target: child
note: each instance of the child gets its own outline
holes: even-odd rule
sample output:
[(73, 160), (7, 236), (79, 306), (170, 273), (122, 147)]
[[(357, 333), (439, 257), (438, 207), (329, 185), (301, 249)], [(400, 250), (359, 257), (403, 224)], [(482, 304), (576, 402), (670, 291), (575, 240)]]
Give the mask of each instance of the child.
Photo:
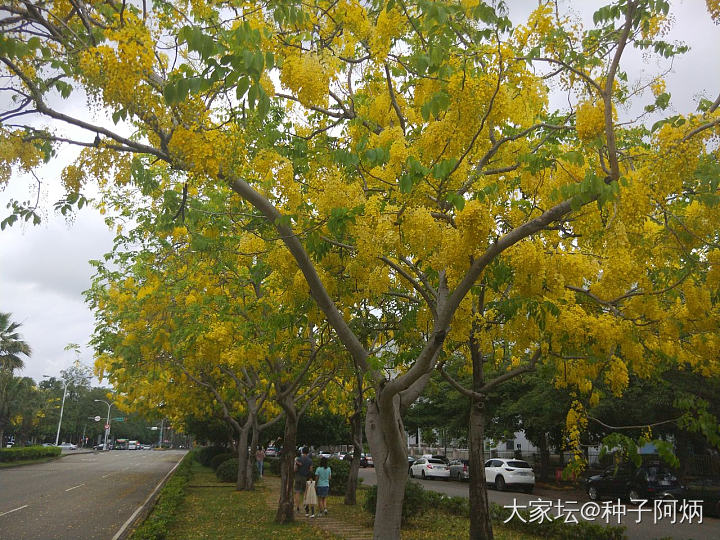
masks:
[(317, 480), (317, 494), (319, 501), (319, 515), (327, 515), (327, 502), (326, 498), (328, 494), (329, 490), (331, 474), (331, 470), (328, 466), (328, 458), (322, 457), (320, 467), (317, 468), (315, 472)]
[(306, 487), (304, 497), (304, 502), (306, 514), (305, 513), (306, 517), (315, 518), (315, 506), (317, 503), (317, 498), (315, 486), (315, 482), (313, 477), (306, 482)]

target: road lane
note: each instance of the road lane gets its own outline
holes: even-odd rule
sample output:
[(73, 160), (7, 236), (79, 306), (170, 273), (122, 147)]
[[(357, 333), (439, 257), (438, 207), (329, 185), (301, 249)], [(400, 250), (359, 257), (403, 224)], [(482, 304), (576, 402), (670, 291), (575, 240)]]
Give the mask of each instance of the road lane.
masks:
[(53, 462), (0, 470), (0, 530), (2, 539), (43, 540), (71, 538), (75, 540), (109, 540), (140, 505), (167, 473), (184, 455), (185, 451), (113, 451), (93, 454), (71, 454)]
[[(637, 507), (624, 503), (628, 511), (626, 516), (621, 519), (621, 524), (627, 527), (626, 534), (630, 540), (653, 540), (659, 538), (671, 538), (677, 540), (720, 540), (720, 519), (703, 516), (703, 523), (671, 523), (666, 519), (653, 523), (653, 512), (644, 513), (640, 523), (636, 523), (638, 514)], [(586, 495), (575, 491), (569, 492), (536, 489), (535, 493), (531, 495), (520, 492), (488, 490), (488, 497), (491, 502), (508, 507), (514, 504), (527, 507), (530, 501), (550, 501), (555, 508), (559, 501), (567, 507), (578, 509), (589, 500)], [(468, 484), (455, 481), (431, 480), (414, 479), (426, 489), (454, 496), (468, 497)], [(359, 474), (365, 485), (375, 485), (376, 481), (375, 469), (370, 468), (360, 470)], [(617, 525), (617, 520), (613, 517), (610, 524)], [(595, 520), (596, 523), (606, 524), (606, 521)], [(557, 515), (557, 511), (553, 510), (550, 515)]]

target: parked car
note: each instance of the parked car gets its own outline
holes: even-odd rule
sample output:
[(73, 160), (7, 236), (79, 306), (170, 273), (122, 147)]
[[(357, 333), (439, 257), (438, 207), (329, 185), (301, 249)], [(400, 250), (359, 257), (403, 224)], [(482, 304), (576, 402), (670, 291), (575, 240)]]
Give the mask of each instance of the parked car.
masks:
[(531, 493), (535, 485), (535, 476), (530, 464), (523, 460), (495, 458), (487, 461), (484, 466), (486, 481), (489, 486), (494, 486), (497, 490), (501, 491), (509, 487), (514, 487), (522, 489), (527, 493)]
[(266, 450), (265, 451), (265, 456), (268, 457), (277, 457), (279, 456), (279, 452), (277, 448), (273, 446), (268, 446)]
[(77, 445), (70, 443), (66, 443), (64, 442), (58, 445), (61, 449), (71, 450), (75, 450), (77, 449)]
[[(364, 468), (369, 466), (368, 465), (367, 458), (365, 454), (361, 454), (360, 459), (360, 467)], [(349, 453), (344, 456), (343, 460), (348, 461), (352, 461), (354, 453)]]
[(421, 457), (428, 459), (438, 459), (442, 461), (446, 464), (448, 464), (449, 460), (446, 456), (442, 455), (423, 454)]
[(457, 459), (449, 462), (448, 466), (450, 471), (450, 479), (456, 479), (460, 481), (465, 480), (469, 480), (470, 475), (469, 472), (469, 460), (461, 459)]
[(673, 473), (660, 463), (648, 463), (636, 468), (633, 464), (625, 464), (609, 467), (600, 474), (589, 477), (584, 484), (590, 500), (598, 500), (606, 497), (632, 500), (677, 499), (683, 497), (684, 489)]
[(410, 468), (410, 477), (420, 477), (424, 479), (429, 478), (442, 478), (449, 481), (450, 472), (448, 467), (441, 459), (431, 458), (426, 458), (422, 457), (414, 462), (414, 463)]
[(408, 473), (410, 473), (410, 468), (416, 461), (418, 459), (413, 456), (409, 456), (408, 454), (407, 458), (408, 462)]
[(374, 468), (374, 463), (372, 455), (368, 454), (366, 454), (365, 457), (366, 467), (370, 467)]
[(324, 450), (320, 450), (318, 454), (319, 457), (322, 458), (324, 457), (329, 459), (332, 457), (332, 453), (328, 451)]

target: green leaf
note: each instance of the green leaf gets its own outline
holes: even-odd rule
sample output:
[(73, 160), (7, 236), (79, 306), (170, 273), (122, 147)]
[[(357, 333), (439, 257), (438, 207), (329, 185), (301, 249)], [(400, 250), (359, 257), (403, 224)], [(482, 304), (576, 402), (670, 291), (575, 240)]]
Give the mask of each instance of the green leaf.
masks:
[(574, 151), (569, 151), (563, 154), (562, 157), (565, 161), (579, 166), (583, 166), (585, 162), (583, 154), (581, 152), (573, 150)]
[(246, 93), (249, 87), (250, 81), (245, 77), (243, 77), (238, 80), (236, 90), (236, 96), (238, 100), (242, 100)]
[(447, 177), (457, 164), (457, 158), (450, 158), (444, 160), (433, 167), (432, 172), (434, 178), (439, 179), (443, 179)]
[(413, 182), (412, 181), (412, 177), (406, 174), (401, 176), (399, 180), (400, 190), (403, 193), (409, 193), (412, 189)]

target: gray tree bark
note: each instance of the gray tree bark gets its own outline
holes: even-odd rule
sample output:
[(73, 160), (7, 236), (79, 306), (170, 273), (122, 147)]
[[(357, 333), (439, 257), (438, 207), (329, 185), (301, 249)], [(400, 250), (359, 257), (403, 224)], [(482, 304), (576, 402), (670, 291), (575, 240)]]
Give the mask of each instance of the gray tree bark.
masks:
[(366, 415), (366, 435), (374, 459), (378, 490), (373, 536), (374, 540), (399, 539), (405, 487), (408, 475), (406, 438), (400, 413), (400, 398), (397, 394), (389, 399), (383, 399), (382, 393), (376, 400), (369, 403)]
[(287, 398), (280, 401), (280, 404), (285, 414), (285, 425), (283, 442), (283, 446), (280, 459), (281, 483), (280, 496), (276, 513), (275, 522), (280, 523), (288, 523), (293, 522), (295, 518), (293, 497), (294, 471), (294, 463), (296, 455), (298, 415), (293, 398)]

